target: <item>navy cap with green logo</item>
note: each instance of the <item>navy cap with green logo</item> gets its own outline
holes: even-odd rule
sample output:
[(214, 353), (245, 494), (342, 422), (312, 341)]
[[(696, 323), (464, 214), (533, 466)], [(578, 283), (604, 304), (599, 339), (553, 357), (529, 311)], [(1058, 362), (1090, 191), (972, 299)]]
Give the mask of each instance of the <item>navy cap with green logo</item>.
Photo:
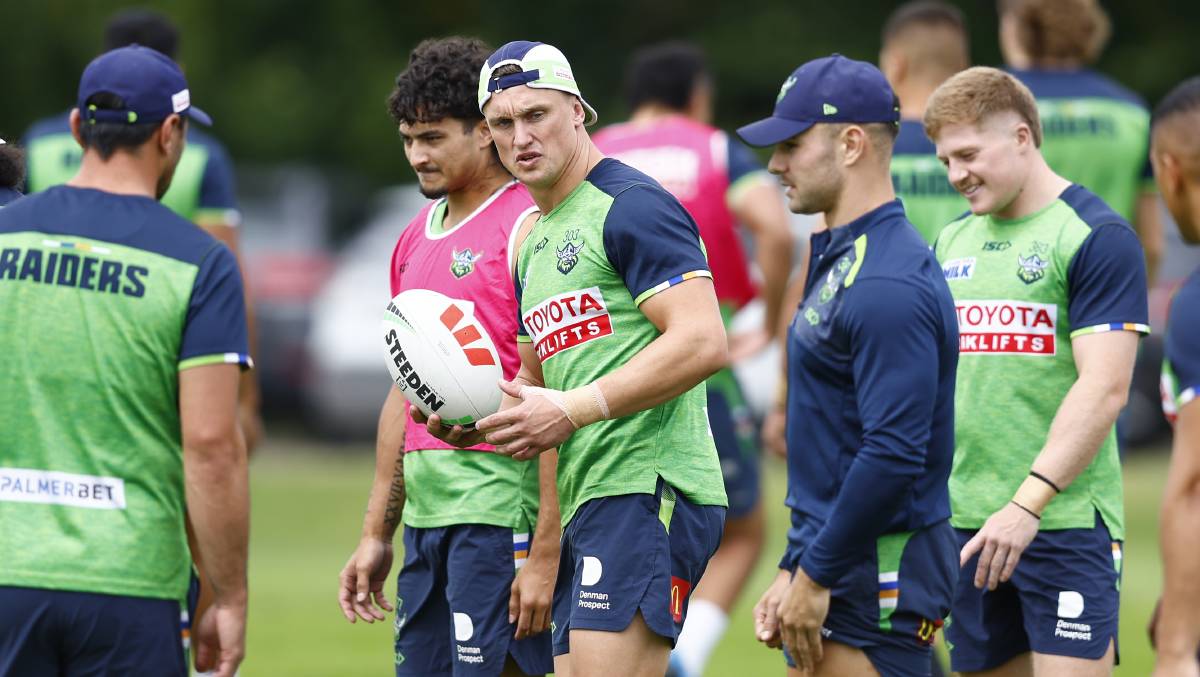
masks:
[[(173, 114), (185, 115), (205, 125), (212, 125), (211, 117), (191, 104), (188, 86), (180, 67), (168, 57), (153, 49), (136, 44), (109, 51), (97, 57), (85, 68), (80, 81), (78, 93), (78, 108), (84, 121), (119, 122), (131, 123), (158, 122)], [(98, 93), (107, 93), (120, 97), (123, 105), (120, 109), (100, 108), (88, 103), (89, 99)]]
[(847, 58), (837, 53), (830, 56), (812, 60), (795, 69), (781, 87), (772, 116), (737, 129), (737, 134), (751, 146), (769, 146), (781, 142), (805, 131), (817, 123), (898, 123), (900, 119), (899, 101), (883, 74), (872, 64)]

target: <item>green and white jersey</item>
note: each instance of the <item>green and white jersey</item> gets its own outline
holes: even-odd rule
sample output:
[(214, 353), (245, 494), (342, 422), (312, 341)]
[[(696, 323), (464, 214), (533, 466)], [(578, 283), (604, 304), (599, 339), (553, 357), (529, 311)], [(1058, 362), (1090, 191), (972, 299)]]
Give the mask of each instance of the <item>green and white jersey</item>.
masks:
[(219, 242), (152, 199), (62, 186), (20, 199), (0, 210), (0, 306), (6, 310), (0, 329), (0, 465), (0, 585), (182, 600), (192, 564), (184, 529), (185, 510), (178, 372), (197, 366), (224, 363), (248, 364), (242, 283), (234, 256)]
[(1156, 190), (1149, 161), (1149, 136), (1150, 114), (1141, 98), (1112, 80), (1094, 71), (1084, 70), (1012, 70), (1012, 74), (1027, 85), (1037, 100), (1044, 138), (1041, 150), (1047, 162), (1056, 173), (1093, 191), (1126, 220), (1134, 219), (1138, 193)]
[[(954, 527), (975, 530), (1010, 500), (1045, 443), (1052, 422), (1066, 394), (1078, 378), (1071, 341), (1084, 334), (1108, 331), (1148, 332), (1146, 282), (1142, 249), (1130, 225), (1095, 195), (1073, 184), (1053, 203), (1030, 216), (1009, 220), (971, 214), (945, 227), (934, 248), (954, 298), (959, 325), (960, 347), (956, 395), (956, 446), (949, 486)], [(1114, 540), (1124, 539), (1122, 484), (1114, 430), (1109, 431), (1092, 463), (1045, 508), (1040, 525), (1043, 530), (1092, 528), (1098, 510)]]
[[(517, 340), (534, 344), (548, 388), (566, 390), (586, 385), (625, 364), (661, 334), (638, 308), (645, 300), (677, 283), (699, 276), (710, 277), (697, 227), (682, 205), (651, 178), (615, 160), (605, 158), (562, 203), (539, 219), (518, 253), (517, 294), (521, 317)], [(697, 505), (727, 505), (717, 453), (707, 421), (705, 388), (702, 382), (679, 397), (633, 415), (597, 423), (576, 431), (559, 449), (558, 492), (564, 527), (582, 503), (600, 497), (654, 492), (658, 476)], [(669, 371), (670, 364), (656, 366)]]

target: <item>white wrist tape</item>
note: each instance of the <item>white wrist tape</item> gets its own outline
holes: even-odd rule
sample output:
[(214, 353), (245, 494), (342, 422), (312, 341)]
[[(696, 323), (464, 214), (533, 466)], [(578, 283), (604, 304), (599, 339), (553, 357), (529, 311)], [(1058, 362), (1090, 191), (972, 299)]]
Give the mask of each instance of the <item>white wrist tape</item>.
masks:
[(533, 394), (541, 395), (561, 410), (576, 429), (610, 418), (610, 411), (602, 392), (595, 382), (566, 392), (536, 386), (522, 385), (522, 397)]

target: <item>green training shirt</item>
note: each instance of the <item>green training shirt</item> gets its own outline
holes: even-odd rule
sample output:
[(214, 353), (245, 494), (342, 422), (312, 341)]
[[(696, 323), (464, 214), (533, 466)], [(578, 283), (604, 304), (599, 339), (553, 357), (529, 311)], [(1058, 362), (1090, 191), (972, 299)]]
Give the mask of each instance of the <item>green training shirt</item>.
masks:
[[(969, 215), (945, 227), (937, 241), (936, 253), (955, 300), (960, 336), (960, 357), (957, 374), (955, 455), (949, 484), (954, 527), (975, 530), (1012, 498), (1045, 443), (1052, 421), (1077, 377), (1072, 341), (1085, 334), (1109, 331), (1148, 333), (1146, 279), (1141, 247), (1130, 225), (1095, 195), (1075, 184), (1048, 206), (1029, 216), (1005, 221), (988, 215)], [(1109, 431), (1091, 464), (1044, 509), (1040, 525), (1043, 530), (1093, 528), (1097, 510), (1115, 540), (1124, 539), (1122, 481), (1114, 429)]]
[(67, 590), (179, 600), (186, 594), (191, 563), (184, 527), (185, 506), (178, 372), (203, 365), (230, 363), (249, 365), (241, 278), (233, 254), (216, 240), (152, 199), (62, 186), (21, 199), (0, 210), (0, 306), (6, 310), (0, 333), (0, 425), (0, 585)]
[[(562, 390), (583, 386), (622, 366), (661, 334), (638, 308), (649, 297), (695, 276), (710, 277), (697, 227), (682, 205), (651, 178), (615, 160), (605, 158), (563, 202), (541, 218), (521, 246), (518, 258), (517, 293), (521, 316), (518, 341), (532, 342), (542, 365), (546, 387)], [(653, 494), (659, 476), (697, 505), (727, 505), (718, 458), (707, 419), (705, 384), (700, 383), (679, 397), (633, 415), (596, 423), (576, 431), (559, 449), (558, 490), (564, 528), (580, 505), (594, 498), (641, 493)]]

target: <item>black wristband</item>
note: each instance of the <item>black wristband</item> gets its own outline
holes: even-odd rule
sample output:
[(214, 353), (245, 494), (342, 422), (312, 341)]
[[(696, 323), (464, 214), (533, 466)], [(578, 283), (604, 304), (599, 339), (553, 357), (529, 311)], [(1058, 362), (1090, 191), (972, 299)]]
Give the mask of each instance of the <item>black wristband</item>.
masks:
[(1044, 482), (1050, 486), (1055, 492), (1057, 494), (1061, 493), (1060, 487), (1048, 478), (1045, 476), (1035, 471), (1031, 470), (1029, 475), (1038, 479)]
[(1036, 519), (1040, 521), (1041, 516), (1024, 506), (1018, 503), (1014, 500), (1011, 500), (1010, 502)]

